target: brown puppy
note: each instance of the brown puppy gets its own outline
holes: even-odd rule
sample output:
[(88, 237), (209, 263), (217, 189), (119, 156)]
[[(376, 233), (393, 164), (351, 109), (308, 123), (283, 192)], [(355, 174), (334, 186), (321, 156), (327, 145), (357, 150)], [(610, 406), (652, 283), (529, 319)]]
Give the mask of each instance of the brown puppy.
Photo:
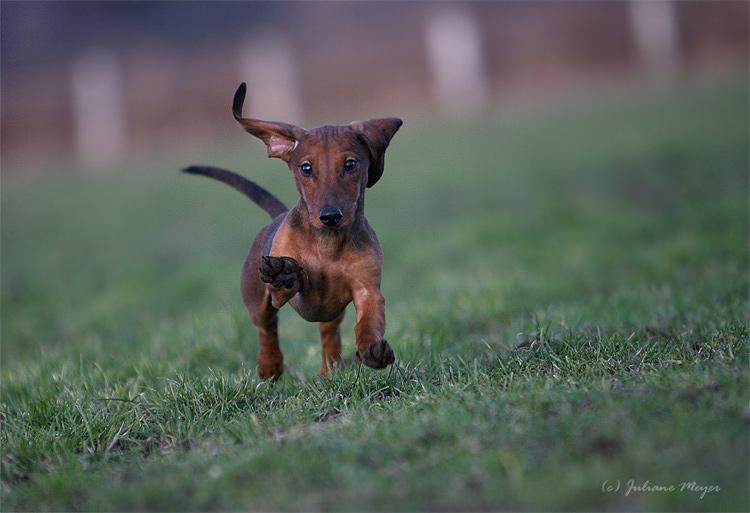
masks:
[(388, 118), (354, 122), (344, 126), (324, 126), (309, 130), (286, 124), (241, 117), (247, 87), (243, 82), (235, 93), (232, 109), (234, 117), (247, 132), (259, 138), (266, 144), (269, 157), (279, 158), (286, 162), (294, 178), (301, 199), (290, 211), (278, 199), (256, 184), (230, 171), (206, 166), (193, 166), (182, 170), (187, 173), (204, 175), (224, 182), (245, 194), (270, 214), (273, 220), (257, 234), (243, 266), (241, 280), (242, 296), (252, 321), (257, 328), (260, 345), (257, 360), (259, 375), (265, 379), (276, 379), (283, 373), (283, 357), (277, 336), (277, 311), (288, 302), (306, 321), (319, 322), (322, 345), (321, 375), (327, 376), (332, 368), (342, 364), (340, 326), (346, 306), (353, 301), (356, 309), (355, 333), (358, 358), (369, 367), (382, 369), (395, 361), (394, 352), (384, 339), (385, 325), (384, 299), (380, 291), (382, 253), (377, 237), (364, 216), (365, 189), (375, 184), (383, 174), (385, 149), (402, 123), (400, 119)]

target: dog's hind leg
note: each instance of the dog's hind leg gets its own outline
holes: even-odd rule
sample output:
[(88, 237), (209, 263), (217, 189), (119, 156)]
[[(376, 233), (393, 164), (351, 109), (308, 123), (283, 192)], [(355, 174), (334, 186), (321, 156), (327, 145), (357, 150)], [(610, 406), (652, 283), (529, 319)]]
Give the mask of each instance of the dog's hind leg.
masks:
[(257, 357), (257, 369), (259, 374), (262, 379), (278, 379), (283, 372), (283, 355), (280, 349), (278, 337), (278, 310), (274, 308), (268, 296), (260, 307), (250, 312), (251, 319), (257, 330), (259, 342), (259, 349)]
[(259, 342), (259, 348), (257, 358), (257, 369), (261, 379), (278, 379), (283, 372), (283, 355), (279, 346), (278, 333), (278, 310), (272, 303), (271, 293), (266, 285), (258, 278), (259, 252), (259, 245), (256, 240), (243, 266), (241, 284), (242, 296), (251, 320), (257, 330)]
[(324, 377), (328, 377), (330, 372), (333, 368), (341, 366), (342, 362), (341, 351), (341, 344), (340, 325), (344, 317), (344, 311), (338, 318), (329, 322), (321, 322), (319, 326), (322, 346), (322, 364), (320, 374)]

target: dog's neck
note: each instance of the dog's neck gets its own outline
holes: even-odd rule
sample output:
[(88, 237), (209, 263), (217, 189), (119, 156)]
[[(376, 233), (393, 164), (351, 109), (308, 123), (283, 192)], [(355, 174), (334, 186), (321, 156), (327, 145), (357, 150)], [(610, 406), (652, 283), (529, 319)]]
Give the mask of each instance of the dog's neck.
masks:
[(314, 248), (320, 258), (335, 259), (348, 249), (361, 247), (364, 240), (369, 238), (367, 227), (368, 223), (364, 215), (364, 195), (361, 195), (358, 201), (354, 218), (352, 222), (343, 227), (337, 228), (323, 228), (312, 225), (310, 221), (310, 215), (305, 203), (300, 199), (297, 205), (290, 210), (289, 217), (291, 228), (310, 240), (309, 248)]

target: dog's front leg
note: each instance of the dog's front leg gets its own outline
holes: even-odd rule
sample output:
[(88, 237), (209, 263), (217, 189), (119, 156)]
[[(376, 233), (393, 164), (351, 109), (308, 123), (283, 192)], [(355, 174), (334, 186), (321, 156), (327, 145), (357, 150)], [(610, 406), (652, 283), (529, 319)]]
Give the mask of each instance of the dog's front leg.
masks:
[(378, 369), (384, 368), (395, 361), (395, 355), (388, 343), (384, 340), (385, 324), (385, 300), (379, 289), (374, 288), (362, 288), (355, 291), (353, 299), (356, 310), (355, 334), (358, 358), (367, 366)]
[(272, 304), (274, 308), (279, 309), (285, 304), (301, 290), (303, 282), (304, 271), (302, 267), (295, 259), (288, 257), (263, 256), (261, 259), (261, 264), (259, 269), (260, 279), (267, 284), (271, 297)]

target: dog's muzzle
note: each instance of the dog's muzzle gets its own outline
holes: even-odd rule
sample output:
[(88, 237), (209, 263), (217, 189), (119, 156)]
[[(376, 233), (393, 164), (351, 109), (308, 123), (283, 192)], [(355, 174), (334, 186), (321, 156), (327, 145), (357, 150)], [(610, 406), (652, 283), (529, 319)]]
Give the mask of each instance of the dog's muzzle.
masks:
[(327, 206), (320, 209), (319, 216), (320, 220), (324, 225), (329, 226), (333, 226), (337, 225), (343, 216), (342, 211), (337, 207), (333, 207)]

